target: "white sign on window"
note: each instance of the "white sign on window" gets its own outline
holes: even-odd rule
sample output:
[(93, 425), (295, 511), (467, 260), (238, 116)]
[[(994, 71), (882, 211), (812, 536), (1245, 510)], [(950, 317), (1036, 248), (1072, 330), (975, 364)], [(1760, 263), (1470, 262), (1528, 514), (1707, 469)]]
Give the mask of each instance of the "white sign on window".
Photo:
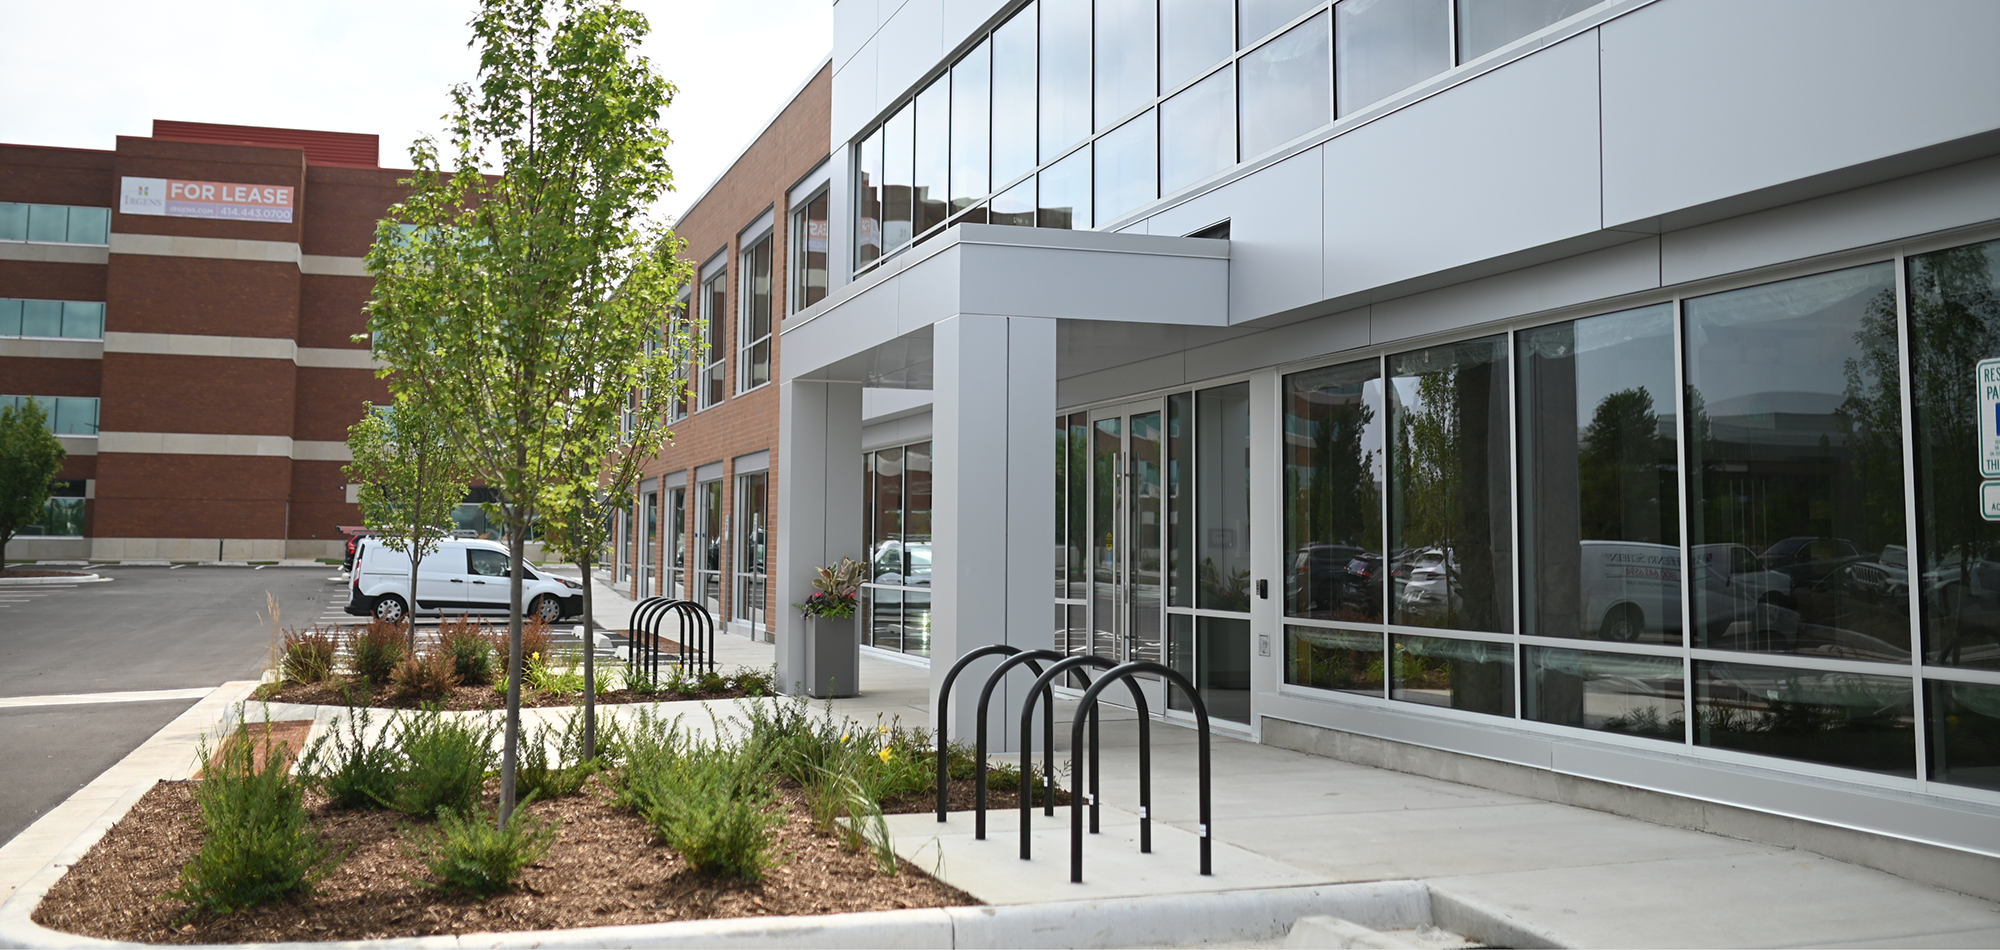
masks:
[(1980, 460), (1981, 474), (1989, 478), (2000, 477), (2000, 359), (1985, 359), (1977, 364), (1975, 374), (1977, 417), (1976, 424), (1980, 433)]
[(1986, 521), (2000, 521), (2000, 481), (1985, 481), (1981, 487), (1981, 513)]

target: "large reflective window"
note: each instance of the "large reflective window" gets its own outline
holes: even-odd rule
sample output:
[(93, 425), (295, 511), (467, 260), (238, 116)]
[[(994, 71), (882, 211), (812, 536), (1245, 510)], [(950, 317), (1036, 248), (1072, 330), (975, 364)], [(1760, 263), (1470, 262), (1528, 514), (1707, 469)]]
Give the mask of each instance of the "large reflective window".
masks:
[(1198, 520), (1195, 543), (1198, 594), (1196, 606), (1206, 609), (1248, 611), (1250, 607), (1251, 531), (1250, 508), (1250, 399), (1248, 382), (1202, 390), (1196, 394), (1196, 485)]
[[(1984, 379), (1975, 376), (1982, 361), (2000, 359), (2000, 241), (1909, 257), (1908, 301), (1920, 557), (1918, 563), (1926, 661), (1941, 664), (2000, 669), (2000, 523), (1983, 518), (1982, 485), (2000, 475), (2000, 459), (1987, 459), (1985, 448), (2000, 436), (1993, 419), (1982, 417)], [(1881, 560), (1907, 570), (1909, 564), (1890, 553)]]
[(1384, 694), (1385, 669), (1382, 633), (1287, 625), (1285, 629), (1285, 683), (1380, 697)]
[(1457, 23), (1460, 62), (1473, 59), (1597, 4), (1600, 0), (1457, 0)]
[(1164, 102), (1160, 108), (1161, 194), (1169, 194), (1236, 163), (1235, 103), (1233, 70), (1226, 67)]
[(1086, 572), (1089, 542), (1088, 507), (1089, 503), (1090, 448), (1086, 413), (1074, 413), (1067, 417), (1067, 482), (1064, 494), (1067, 505), (1067, 543), (1064, 556), (1067, 564), (1067, 598), (1080, 600), (1085, 597), (1088, 583)]
[(1909, 630), (1900, 385), (1893, 264), (1885, 262), (1685, 300), (1688, 393), (1690, 542), (1694, 558), (1708, 570), (1692, 588), (1696, 646), (1907, 661)]
[(1040, 0), (1040, 161), (1047, 162), (1092, 133), (1091, 49), (1092, 45), (1091, 0)]
[(1160, 92), (1168, 92), (1190, 80), (1229, 55), (1234, 49), (1234, 14), (1232, 0), (1160, 0)]
[(1385, 476), (1387, 421), (1378, 360), (1370, 360), (1292, 374), (1285, 379), (1283, 428), (1286, 580), (1285, 609), (1289, 616), (1377, 623), (1383, 620), (1386, 565), (1382, 553), (1381, 495)]
[[(1672, 304), (1661, 305), (1521, 331), (1516, 337), (1520, 370), (1518, 436), (1520, 441), (1524, 632), (1532, 635), (1680, 644), (1682, 628), (1673, 327)], [(1701, 579), (1729, 576), (1697, 570)]]
[(1301, 15), (1316, 5), (1317, 0), (1239, 0), (1237, 41), (1242, 45), (1248, 45), (1265, 37), (1277, 28)]
[(855, 244), (857, 269), (868, 266), (881, 257), (882, 173), (882, 130), (878, 128), (865, 139), (858, 148), (857, 161), (857, 199)]
[(1907, 678), (1726, 663), (1695, 662), (1697, 744), (1830, 765), (1915, 777), (1916, 763), (1911, 681)]
[(1683, 664), (1679, 658), (1526, 647), (1523, 704), (1525, 719), (1684, 743), (1686, 711)]
[(1344, 115), (1391, 95), (1451, 67), (1451, 41), (1448, 0), (1342, 0), (1334, 6), (1336, 89), (1339, 115)]
[(1168, 565), (1169, 604), (1178, 607), (1193, 607), (1195, 603), (1194, 495), (1192, 490), (1194, 466), (1194, 400), (1191, 391), (1168, 395), (1167, 443)]
[(1004, 185), (1037, 166), (1037, 4), (1032, 2), (993, 33), (991, 157), (992, 180), (995, 186)]
[(1331, 122), (1331, 103), (1328, 18), (1324, 13), (1296, 27), (1239, 60), (1241, 155), (1253, 156)]
[(943, 222), (948, 212), (947, 196), (950, 165), (950, 84), (948, 76), (935, 82), (916, 98), (914, 181), (912, 197), (913, 232), (918, 235)]
[(1513, 647), (1509, 644), (1435, 637), (1391, 635), (1393, 645), (1391, 699), (1510, 717), (1515, 713)]
[[(1211, 617), (1177, 614), (1170, 617), (1168, 664), (1192, 682), (1211, 718), (1247, 723), (1251, 714), (1250, 623), (1248, 619)], [(1190, 712), (1193, 707), (1181, 690), (1169, 687), (1167, 704), (1173, 709)]]
[(1038, 227), (1062, 229), (1088, 229), (1092, 227), (1091, 190), (1091, 149), (1086, 145), (1040, 173), (1037, 222)]
[(1157, 95), (1156, 0), (1097, 0), (1095, 11), (1095, 127), (1100, 130), (1148, 103)]
[(1095, 167), (1095, 216), (1097, 221), (1108, 223), (1158, 197), (1157, 168), (1157, 136), (1156, 113), (1148, 111), (1101, 137), (1093, 144)]
[(1390, 620), (1400, 624), (1498, 632), (1512, 631), (1511, 523), (1507, 361), (1505, 337), (1497, 336), (1441, 345), (1390, 357), (1388, 396), (1392, 443), (1390, 450)]
[(1929, 778), (1933, 781), (2000, 790), (2000, 686), (1978, 684), (1932, 681), (1927, 684), (1926, 706), (1928, 711)]
[(988, 42), (983, 41), (952, 67), (950, 75), (952, 116), (951, 124), (950, 212), (957, 213), (981, 201), (990, 191), (989, 166), (989, 127), (991, 103), (991, 64)]
[(1014, 187), (994, 197), (991, 202), (990, 223), (997, 225), (1034, 227), (1036, 217), (1035, 192), (1036, 181), (1033, 176), (1022, 181)]
[(906, 104), (883, 125), (883, 253), (889, 253), (907, 244), (912, 237), (912, 190), (914, 174), (914, 102)]

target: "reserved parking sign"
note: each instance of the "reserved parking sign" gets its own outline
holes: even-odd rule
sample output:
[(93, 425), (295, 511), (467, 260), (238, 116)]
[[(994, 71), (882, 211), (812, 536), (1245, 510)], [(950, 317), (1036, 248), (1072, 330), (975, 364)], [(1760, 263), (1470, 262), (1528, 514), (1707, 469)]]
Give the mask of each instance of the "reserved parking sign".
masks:
[(1985, 359), (1977, 364), (1975, 371), (1978, 413), (1977, 425), (1980, 433), (1980, 457), (1981, 475), (1990, 478), (2000, 477), (2000, 359)]

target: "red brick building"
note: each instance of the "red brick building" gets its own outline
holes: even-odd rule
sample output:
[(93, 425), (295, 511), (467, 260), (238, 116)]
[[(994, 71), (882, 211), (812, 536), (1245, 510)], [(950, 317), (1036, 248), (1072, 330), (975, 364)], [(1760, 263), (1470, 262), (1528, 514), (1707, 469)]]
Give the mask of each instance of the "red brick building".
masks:
[(736, 633), (766, 638), (775, 626), (776, 595), (766, 581), (781, 460), (776, 457), (779, 419), (777, 376), (779, 323), (788, 315), (825, 296), (827, 282), (831, 69), (824, 63), (715, 183), (697, 197), (674, 227), (697, 274), (682, 300), (683, 311), (705, 335), (702, 356), (689, 368), (690, 398), (672, 422), (674, 440), (645, 468), (631, 509), (619, 519), (617, 582), (638, 595), (668, 594), (702, 601)]
[(403, 193), (397, 181), (408, 173), (377, 167), (377, 136), (157, 121), (151, 137), (119, 136), (112, 150), (0, 145), (0, 398), (33, 398), (51, 410), (52, 423), (68, 451), (61, 494), (38, 533), (9, 545), (11, 557), (275, 559), (340, 555), (339, 525), (359, 522), (344, 474), (346, 430), (367, 402), (388, 398), (366, 342), (357, 343), (372, 285), (361, 264), (378, 220)]

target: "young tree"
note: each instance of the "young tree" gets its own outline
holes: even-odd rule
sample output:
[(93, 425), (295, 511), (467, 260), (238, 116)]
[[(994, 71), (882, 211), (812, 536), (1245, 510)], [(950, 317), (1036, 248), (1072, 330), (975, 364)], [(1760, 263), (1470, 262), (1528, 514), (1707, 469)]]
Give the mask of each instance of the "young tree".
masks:
[(26, 526), (41, 523), (51, 491), (51, 482), (60, 471), (67, 453), (49, 428), (47, 412), (33, 400), (21, 399), (19, 405), (0, 408), (0, 570), (4, 570), (6, 545)]
[[(392, 390), (428, 405), (466, 455), (470, 471), (496, 494), (511, 554), (508, 686), (499, 822), (512, 816), (519, 730), (523, 555), (530, 526), (577, 490), (577, 473), (604, 460), (622, 416), (642, 393), (666, 394), (672, 368), (692, 357), (684, 334), (660, 348), (661, 321), (687, 272), (670, 232), (647, 221), (644, 211), (672, 185), (661, 118), (675, 91), (636, 50), (649, 28), (644, 16), (611, 0), (483, 0), (471, 26), (481, 63), (477, 82), (454, 87), (449, 150), (426, 137), (413, 146), (409, 197), (382, 222), (366, 263), (376, 282), (369, 318)], [(639, 416), (658, 417), (658, 407), (640, 406)]]
[(410, 647), (415, 649), (414, 624), (419, 567), (423, 559), (438, 548), (455, 507), (467, 496), (468, 480), (463, 456), (439, 419), (421, 401), (401, 397), (390, 406), (368, 406), (363, 418), (349, 428), (348, 446), (353, 460), (343, 469), (349, 480), (360, 484), (359, 502), (364, 522), (391, 549), (410, 555), (409, 600), (399, 611), (389, 597), (377, 602), (376, 617), (392, 621), (407, 621)]

